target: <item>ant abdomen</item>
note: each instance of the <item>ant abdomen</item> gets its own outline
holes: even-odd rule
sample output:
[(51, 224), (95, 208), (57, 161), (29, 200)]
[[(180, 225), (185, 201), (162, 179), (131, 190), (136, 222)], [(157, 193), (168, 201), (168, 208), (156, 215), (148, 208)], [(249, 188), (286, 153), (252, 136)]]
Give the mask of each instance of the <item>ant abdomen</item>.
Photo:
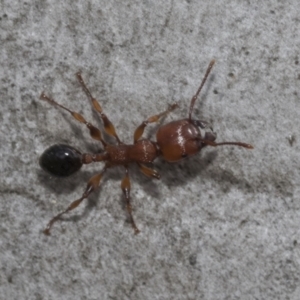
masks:
[(81, 168), (82, 164), (82, 154), (78, 150), (71, 146), (64, 144), (55, 144), (48, 148), (44, 152), (41, 156), (39, 161), (40, 165), (45, 171), (54, 176), (59, 177), (66, 177), (71, 175), (76, 172)]

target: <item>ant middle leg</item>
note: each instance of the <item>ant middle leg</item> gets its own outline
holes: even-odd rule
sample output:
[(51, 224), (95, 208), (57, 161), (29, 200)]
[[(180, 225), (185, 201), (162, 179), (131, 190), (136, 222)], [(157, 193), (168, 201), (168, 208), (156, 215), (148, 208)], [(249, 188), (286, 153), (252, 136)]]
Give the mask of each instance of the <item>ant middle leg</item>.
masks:
[(173, 104), (165, 111), (156, 115), (150, 117), (146, 120), (141, 123), (136, 129), (134, 133), (134, 143), (136, 143), (142, 136), (144, 132), (146, 126), (150, 123), (152, 123), (156, 122), (161, 118), (165, 116), (172, 111), (177, 108), (178, 108), (178, 104), (176, 103), (174, 104)]
[(91, 137), (96, 140), (100, 141), (102, 143), (103, 147), (106, 147), (107, 143), (103, 140), (102, 135), (99, 129), (94, 126), (90, 123), (86, 121), (84, 117), (80, 114), (71, 110), (64, 106), (60, 104), (54, 100), (47, 96), (46, 96), (44, 92), (41, 93), (40, 99), (47, 101), (52, 104), (58, 106), (63, 109), (70, 113), (75, 120), (86, 125), (87, 128), (89, 129)]
[(98, 188), (103, 175), (106, 170), (105, 166), (101, 173), (97, 174), (90, 178), (90, 179), (87, 184), (87, 186), (84, 192), (80, 198), (74, 201), (63, 211), (51, 219), (47, 225), (43, 232), (44, 232), (45, 235), (50, 235), (50, 231), (54, 223), (58, 221), (61, 217), (63, 215), (74, 209), (78, 206), (79, 206), (81, 202), (85, 199), (97, 188)]
[(128, 171), (128, 167), (126, 165), (125, 170), (126, 172), (124, 177), (121, 183), (121, 188), (125, 197), (125, 201), (126, 209), (129, 215), (130, 221), (135, 232), (135, 234), (138, 234), (140, 231), (137, 227), (133, 218), (132, 213), (132, 207), (130, 201), (130, 190), (131, 188), (129, 175)]
[(99, 113), (104, 125), (104, 128), (107, 134), (112, 136), (116, 139), (118, 144), (122, 143), (121, 142), (116, 132), (115, 128), (113, 124), (103, 112), (102, 108), (98, 101), (93, 97), (90, 91), (86, 85), (82, 77), (80, 72), (79, 71), (76, 75), (78, 80), (82, 87), (84, 91), (88, 97), (91, 101), (94, 109)]
[(160, 179), (160, 174), (156, 170), (149, 167), (143, 164), (139, 163), (138, 164), (139, 167), (141, 172), (145, 175), (149, 177), (155, 178), (156, 179)]

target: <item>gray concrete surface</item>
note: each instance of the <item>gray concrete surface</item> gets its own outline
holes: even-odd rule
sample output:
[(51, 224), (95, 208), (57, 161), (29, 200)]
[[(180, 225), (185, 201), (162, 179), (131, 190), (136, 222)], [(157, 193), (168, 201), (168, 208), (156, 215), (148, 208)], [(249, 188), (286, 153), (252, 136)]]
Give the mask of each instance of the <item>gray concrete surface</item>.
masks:
[[(299, 4), (297, 0), (251, 2), (230, 0), (226, 1), (166, 1), (156, 4), (152, 1), (0, 1), (0, 92), (1, 110), (0, 253), (0, 299), (268, 299), (300, 299), (300, 287), (299, 110), (299, 48)], [(196, 106), (194, 117), (211, 121), (220, 141), (237, 140), (252, 143), (256, 148), (252, 151), (232, 147), (208, 148), (197, 156), (172, 166), (160, 160), (155, 163), (162, 176), (160, 182), (144, 178), (135, 167), (131, 168), (132, 200), (135, 219), (142, 233), (135, 237), (125, 214), (120, 184), (124, 169), (111, 170), (106, 176), (100, 189), (83, 205), (55, 226), (50, 237), (43, 236), (42, 230), (52, 216), (58, 213), (81, 194), (89, 177), (100, 169), (102, 165), (87, 166), (71, 178), (64, 180), (52, 178), (40, 170), (38, 159), (44, 149), (57, 142), (68, 143), (84, 151), (98, 151), (101, 146), (91, 139), (86, 129), (72, 120), (67, 114), (38, 99), (43, 90), (63, 104), (81, 113), (95, 124), (99, 121), (73, 75), (80, 69), (92, 91), (116, 126), (120, 137), (127, 143), (132, 141), (133, 131), (143, 119), (166, 108), (168, 104), (178, 101), (180, 108), (169, 116), (165, 122), (186, 117), (190, 99), (195, 92), (212, 57), (218, 61)]]

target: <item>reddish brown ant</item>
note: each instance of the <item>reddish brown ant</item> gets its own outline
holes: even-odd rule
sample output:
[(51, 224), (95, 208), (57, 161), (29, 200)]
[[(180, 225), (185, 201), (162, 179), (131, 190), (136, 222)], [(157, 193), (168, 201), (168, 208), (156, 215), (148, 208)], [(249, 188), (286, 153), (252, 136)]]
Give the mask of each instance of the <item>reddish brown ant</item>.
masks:
[(156, 122), (170, 112), (177, 108), (177, 104), (173, 104), (165, 111), (159, 114), (152, 116), (140, 124), (135, 131), (133, 137), (134, 143), (129, 145), (122, 143), (117, 134), (114, 126), (108, 118), (103, 112), (101, 107), (97, 100), (93, 97), (82, 78), (80, 73), (77, 73), (77, 78), (87, 96), (91, 101), (94, 109), (99, 113), (104, 125), (105, 132), (116, 139), (116, 144), (108, 144), (103, 138), (100, 130), (85, 120), (83, 116), (65, 107), (48, 97), (43, 92), (40, 98), (60, 107), (70, 113), (74, 119), (83, 124), (89, 129), (92, 138), (101, 142), (104, 148), (103, 152), (94, 154), (86, 153), (82, 153), (70, 146), (66, 145), (54, 145), (47, 149), (42, 155), (40, 159), (40, 164), (43, 169), (55, 176), (65, 177), (70, 175), (79, 170), (83, 164), (89, 164), (93, 162), (104, 162), (104, 166), (101, 172), (95, 175), (88, 181), (86, 189), (80, 198), (74, 201), (63, 211), (50, 220), (44, 232), (46, 235), (50, 235), (50, 230), (54, 223), (59, 220), (61, 216), (74, 209), (98, 187), (103, 176), (107, 169), (117, 166), (124, 166), (125, 171), (125, 175), (121, 183), (121, 188), (124, 194), (127, 212), (128, 212), (132, 226), (136, 234), (139, 232), (132, 215), (132, 209), (130, 201), (130, 182), (128, 168), (131, 163), (136, 163), (139, 167), (142, 173), (150, 177), (160, 179), (159, 173), (148, 165), (152, 163), (157, 157), (162, 156), (167, 162), (176, 162), (189, 156), (197, 154), (204, 146), (211, 146), (232, 145), (252, 149), (252, 145), (239, 142), (229, 142), (215, 143), (216, 135), (211, 131), (206, 132), (202, 138), (199, 128), (204, 129), (207, 127), (208, 123), (204, 121), (192, 119), (192, 113), (194, 105), (207, 78), (216, 60), (212, 60), (209, 65), (199, 88), (191, 100), (188, 118), (168, 123), (159, 127), (156, 133), (156, 142), (142, 137), (145, 128), (148, 124)]

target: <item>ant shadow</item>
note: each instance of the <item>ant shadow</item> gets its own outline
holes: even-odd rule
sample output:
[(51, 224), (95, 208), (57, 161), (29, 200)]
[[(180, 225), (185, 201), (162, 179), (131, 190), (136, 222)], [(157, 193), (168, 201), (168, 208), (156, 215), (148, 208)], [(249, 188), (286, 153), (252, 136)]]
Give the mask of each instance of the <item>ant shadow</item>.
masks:
[(209, 181), (211, 180), (220, 184), (224, 192), (228, 190), (227, 186), (228, 187), (236, 186), (240, 189), (244, 188), (249, 186), (248, 181), (240, 177), (235, 176), (230, 170), (222, 170), (215, 168), (209, 170), (207, 169), (215, 163), (213, 162), (218, 160), (218, 150), (209, 151), (209, 149), (205, 149), (206, 152), (202, 156), (198, 155), (188, 158), (185, 160), (180, 162), (175, 165), (164, 161), (161, 162), (160, 167), (162, 177), (161, 178), (164, 183), (169, 187), (178, 186), (183, 186), (189, 184), (190, 181), (198, 177), (201, 185), (201, 178), (204, 178)]

